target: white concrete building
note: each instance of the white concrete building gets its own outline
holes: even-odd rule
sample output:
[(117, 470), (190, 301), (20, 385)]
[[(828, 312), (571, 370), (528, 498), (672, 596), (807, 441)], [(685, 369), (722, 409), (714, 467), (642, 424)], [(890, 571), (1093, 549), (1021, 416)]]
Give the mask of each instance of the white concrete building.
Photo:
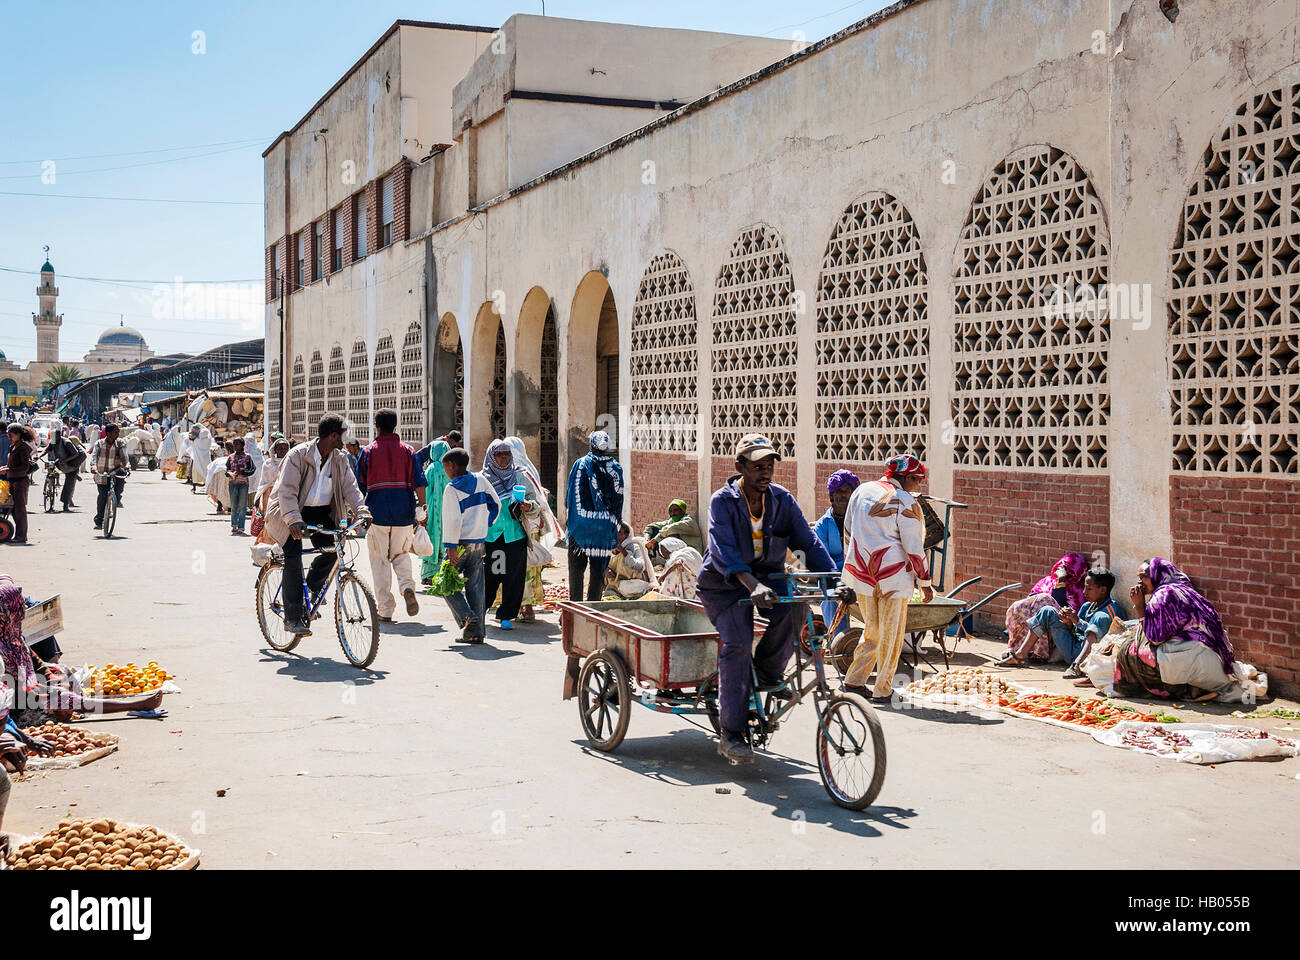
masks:
[[(266, 156), (267, 361), (269, 401), (299, 434), (328, 407), (365, 424), (378, 406), (400, 408), (404, 433), (418, 441), (462, 422), (476, 456), (492, 435), (520, 434), (557, 488), (593, 427), (616, 429), (630, 488), (629, 517), (640, 524), (678, 495), (702, 509), (728, 471), (733, 441), (750, 429), (767, 431), (787, 455), (778, 475), (812, 515), (825, 508), (824, 477), (842, 465), (870, 475), (892, 451), (916, 452), (930, 467), (930, 492), (965, 502), (952, 559), (959, 575), (1032, 583), (1063, 553), (1078, 550), (1131, 582), (1141, 559), (1160, 554), (1179, 562), (1217, 604), (1241, 653), (1285, 684), (1297, 681), (1290, 598), (1300, 575), (1300, 279), (1300, 13), (1294, 7), (1241, 0), (905, 0), (806, 49), (756, 39), (515, 16), (501, 30), (398, 23)], [(281, 319), (271, 277), (303, 277), (286, 287)]]

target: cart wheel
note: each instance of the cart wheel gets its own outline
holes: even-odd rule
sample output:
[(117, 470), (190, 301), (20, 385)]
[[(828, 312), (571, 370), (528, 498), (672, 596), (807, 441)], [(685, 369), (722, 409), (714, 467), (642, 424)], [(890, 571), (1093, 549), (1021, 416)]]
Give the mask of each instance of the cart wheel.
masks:
[(871, 805), (883, 785), (886, 768), (886, 753), (883, 732), (876, 714), (864, 698), (851, 693), (839, 693), (831, 697), (820, 716), (815, 738), (819, 772), (826, 791), (837, 805), (854, 810), (863, 810)]
[(13, 536), (15, 528), (12, 521), (6, 517), (0, 518), (0, 542), (8, 542)]
[(617, 654), (603, 649), (597, 651), (586, 659), (579, 677), (579, 709), (581, 722), (591, 747), (602, 752), (611, 752), (624, 740), (630, 719), (630, 697), (627, 672)]
[(829, 659), (841, 677), (847, 675), (857, 647), (862, 637), (862, 628), (853, 627), (846, 630), (831, 643)]

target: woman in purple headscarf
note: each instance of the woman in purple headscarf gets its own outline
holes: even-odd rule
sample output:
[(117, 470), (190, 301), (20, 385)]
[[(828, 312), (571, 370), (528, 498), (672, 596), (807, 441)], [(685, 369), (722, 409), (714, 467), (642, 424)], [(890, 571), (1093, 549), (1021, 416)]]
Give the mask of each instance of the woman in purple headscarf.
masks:
[(1138, 583), (1130, 592), (1140, 622), (1136, 638), (1123, 644), (1117, 654), (1114, 686), (1120, 695), (1149, 695), (1164, 699), (1211, 700), (1232, 686), (1234, 654), (1219, 616), (1208, 600), (1193, 587), (1189, 578), (1171, 561), (1157, 557), (1141, 565)]
[(1007, 611), (1006, 626), (1009, 639), (1008, 652), (997, 662), (1002, 665), (1019, 666), (1029, 661), (1048, 661), (1056, 652), (1055, 646), (1047, 636), (1039, 637), (1029, 628), (1029, 620), (1043, 607), (1050, 605), (1077, 611), (1083, 602), (1083, 587), (1088, 568), (1086, 559), (1080, 553), (1069, 553), (1059, 559), (1050, 573), (1039, 580), (1032, 589), (1029, 596), (1013, 603)]
[[(835, 563), (838, 570), (842, 570), (844, 565), (844, 525), (848, 504), (853, 492), (862, 483), (857, 475), (846, 469), (840, 469), (831, 474), (827, 481), (827, 489), (831, 505), (813, 527), (814, 531)], [(828, 628), (833, 621), (838, 607), (838, 601), (822, 601), (821, 607), (824, 623)], [(833, 635), (837, 636), (849, 627), (849, 619), (846, 614), (841, 619)]]

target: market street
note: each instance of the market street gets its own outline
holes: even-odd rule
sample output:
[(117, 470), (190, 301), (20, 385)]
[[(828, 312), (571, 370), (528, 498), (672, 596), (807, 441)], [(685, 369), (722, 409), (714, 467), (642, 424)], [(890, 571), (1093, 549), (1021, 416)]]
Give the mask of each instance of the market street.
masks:
[[(93, 723), (122, 737), (118, 753), (77, 770), (35, 773), (16, 783), (6, 827), (19, 835), (46, 831), (65, 815), (104, 816), (159, 825), (202, 851), (203, 868), (728, 866), (1037, 867), (1277, 867), (1291, 865), (1300, 834), (1294, 811), (1300, 792), (1300, 759), (1200, 767), (1104, 747), (1085, 734), (1000, 715), (983, 717), (932, 710), (881, 710), (888, 747), (888, 775), (876, 805), (862, 815), (834, 807), (823, 790), (814, 765), (814, 710), (800, 708), (754, 767), (730, 768), (716, 755), (714, 737), (684, 720), (635, 708), (627, 741), (611, 756), (587, 750), (573, 702), (560, 699), (564, 662), (554, 612), (474, 649), (456, 643), (444, 602), (422, 595), (418, 620), (386, 625), (373, 671), (348, 667), (326, 621), (290, 655), (269, 651), (257, 628), (248, 538), (230, 537), (228, 520), (178, 482), (137, 471), (128, 482), (116, 540), (103, 541), (91, 531), (92, 487), (79, 488), (77, 515), (32, 515), (31, 547), (4, 547), (2, 565), (33, 598), (62, 594), (65, 628), (59, 638), (68, 664), (159, 660), (184, 691), (163, 700), (170, 715), (160, 722), (112, 717)], [(1017, 672), (1035, 682), (1059, 679), (1059, 668)], [(961, 664), (981, 662), (964, 643)]]

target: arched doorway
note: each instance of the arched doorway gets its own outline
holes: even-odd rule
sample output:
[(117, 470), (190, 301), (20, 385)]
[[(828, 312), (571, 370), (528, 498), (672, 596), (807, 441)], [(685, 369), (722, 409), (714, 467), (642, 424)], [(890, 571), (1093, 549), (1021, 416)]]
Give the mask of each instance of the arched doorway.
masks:
[(513, 414), (512, 432), (523, 440), (530, 459), (538, 466), (544, 486), (554, 494), (557, 490), (558, 450), (558, 354), (554, 306), (548, 294), (540, 287), (535, 287), (525, 296), (517, 327), (514, 370), (510, 377)]
[(435, 355), (430, 368), (433, 392), (433, 417), (429, 432), (437, 435), (442, 435), (452, 430), (464, 431), (463, 399), (464, 387), (464, 358), (459, 331), (454, 314), (446, 313), (440, 320), (435, 346)]
[(566, 459), (559, 467), (562, 474), (575, 459), (584, 455), (588, 448), (587, 437), (595, 429), (605, 430), (619, 449), (624, 445), (619, 431), (619, 329), (617, 308), (607, 278), (598, 271), (591, 271), (581, 281), (574, 297), (566, 343), (566, 416), (568, 427), (564, 442)]
[(507, 351), (502, 320), (493, 302), (486, 302), (479, 307), (473, 330), (471, 345), (471, 415), (469, 419), (471, 466), (476, 468), (493, 437), (504, 435), (506, 416), (506, 389)]

